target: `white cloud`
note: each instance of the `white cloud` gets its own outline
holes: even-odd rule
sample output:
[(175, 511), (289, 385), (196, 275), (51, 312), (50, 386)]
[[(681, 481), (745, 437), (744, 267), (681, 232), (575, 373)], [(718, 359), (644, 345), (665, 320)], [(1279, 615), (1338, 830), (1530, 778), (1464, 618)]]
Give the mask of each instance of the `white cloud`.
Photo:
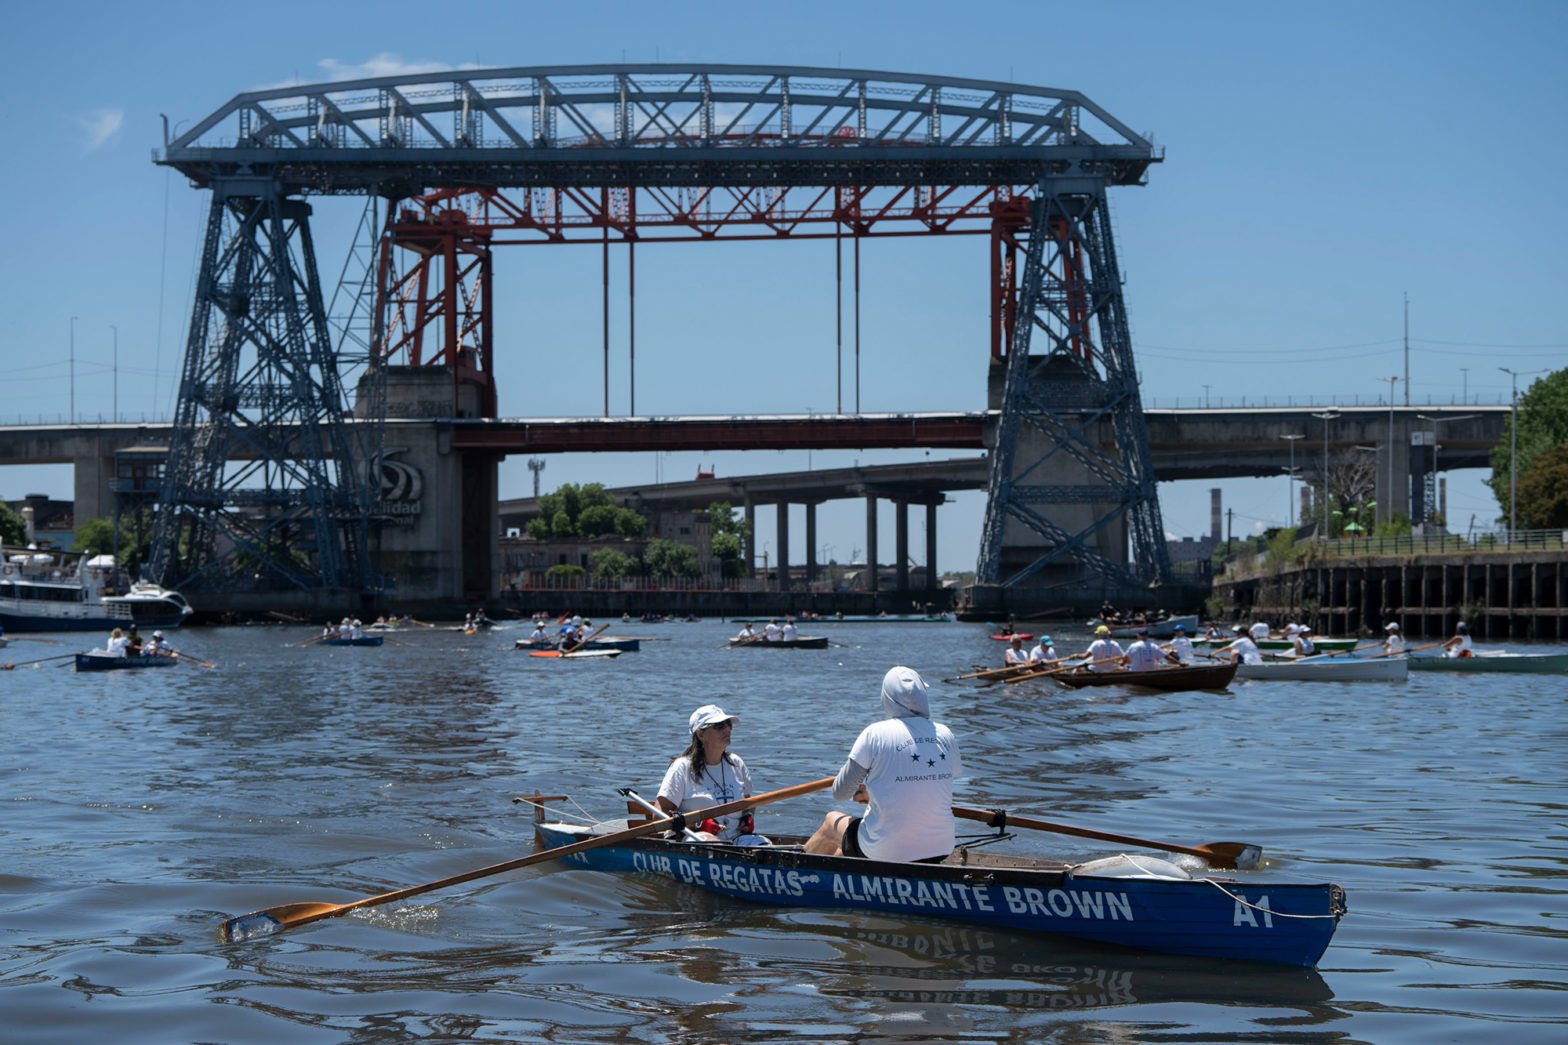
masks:
[(107, 142), (121, 127), (124, 117), (124, 109), (115, 108), (97, 110), (87, 115), (77, 117), (76, 121), (84, 133), (85, 151), (90, 152), (97, 149)]
[(406, 61), (396, 54), (383, 52), (364, 62), (354, 65), (344, 65), (334, 58), (323, 59), (317, 63), (331, 81), (353, 80), (384, 77), (397, 77), (467, 68), (473, 66), (455, 66), (449, 63)]

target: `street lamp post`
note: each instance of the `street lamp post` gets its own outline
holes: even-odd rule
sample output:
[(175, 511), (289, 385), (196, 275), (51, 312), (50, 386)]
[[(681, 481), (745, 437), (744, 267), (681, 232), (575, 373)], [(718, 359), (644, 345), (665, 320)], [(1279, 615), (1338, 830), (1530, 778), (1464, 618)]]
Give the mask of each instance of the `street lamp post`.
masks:
[(1320, 492), (1322, 504), (1322, 529), (1320, 534), (1321, 538), (1326, 540), (1328, 535), (1328, 505), (1329, 501), (1328, 490), (1329, 457), (1328, 452), (1328, 422), (1339, 416), (1338, 412), (1332, 409), (1319, 413), (1313, 413), (1312, 416), (1321, 419), (1323, 423), (1322, 487)]
[(1294, 526), (1299, 524), (1295, 522), (1296, 512), (1294, 498), (1294, 479), (1295, 475), (1294, 458), (1294, 449), (1295, 441), (1304, 438), (1304, 432), (1294, 434), (1282, 434), (1280, 438), (1287, 440), (1290, 448), (1290, 465), (1288, 471), (1289, 480), (1288, 485), (1288, 510), (1286, 516), (1287, 524)]
[(1396, 503), (1394, 495), (1394, 457), (1395, 453), (1394, 386), (1401, 378), (1396, 375), (1386, 379), (1390, 381), (1387, 485), (1384, 500), (1387, 506), (1383, 512), (1383, 521), (1392, 522), (1393, 505)]
[(117, 325), (110, 324), (113, 335), (113, 353), (112, 357), (113, 379), (113, 409), (111, 422), (118, 422), (118, 381), (117, 358)]
[(1510, 429), (1510, 515), (1508, 543), (1511, 547), (1517, 523), (1516, 508), (1517, 448), (1517, 379), (1521, 374), (1525, 376), (1545, 372), (1541, 370), (1526, 372), (1517, 372), (1505, 367), (1498, 367), (1501, 371), (1510, 374), (1512, 382)]
[(69, 353), (68, 359), (69, 365), (69, 423), (74, 423), (75, 418), (74, 411), (74, 325), (78, 318), (74, 314), (70, 319), (70, 330)]

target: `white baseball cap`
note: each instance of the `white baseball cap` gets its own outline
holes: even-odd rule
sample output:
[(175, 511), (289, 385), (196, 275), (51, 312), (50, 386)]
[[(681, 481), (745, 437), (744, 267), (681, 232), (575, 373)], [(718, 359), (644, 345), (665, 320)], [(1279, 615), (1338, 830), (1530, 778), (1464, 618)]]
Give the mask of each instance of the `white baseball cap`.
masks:
[(1396, 631), (1400, 630), (1399, 623), (1391, 622), (1385, 626), (1385, 631)]
[(719, 706), (710, 704), (700, 707), (691, 714), (689, 721), (689, 731), (694, 734), (700, 729), (727, 721), (738, 722), (738, 718), (727, 714)]

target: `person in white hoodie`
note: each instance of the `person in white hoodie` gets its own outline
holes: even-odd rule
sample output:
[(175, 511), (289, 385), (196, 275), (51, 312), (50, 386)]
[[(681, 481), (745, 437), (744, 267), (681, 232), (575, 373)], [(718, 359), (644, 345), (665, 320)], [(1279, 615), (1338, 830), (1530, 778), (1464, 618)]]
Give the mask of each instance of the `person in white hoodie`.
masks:
[(926, 682), (911, 668), (897, 665), (884, 675), (880, 699), (887, 718), (868, 725), (857, 738), (834, 783), (833, 796), (840, 802), (852, 799), (869, 804), (866, 814), (858, 818), (839, 811), (830, 811), (805, 846), (806, 853), (860, 857), (889, 861), (939, 862), (952, 852), (955, 836), (951, 805), (954, 778), (962, 772), (958, 744), (948, 726), (931, 720)]

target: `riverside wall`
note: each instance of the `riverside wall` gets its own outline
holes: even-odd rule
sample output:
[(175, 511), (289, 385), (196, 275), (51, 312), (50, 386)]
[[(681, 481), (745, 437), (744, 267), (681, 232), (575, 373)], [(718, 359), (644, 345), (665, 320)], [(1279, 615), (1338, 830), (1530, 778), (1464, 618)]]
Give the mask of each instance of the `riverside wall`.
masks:
[(1388, 622), (1397, 622), (1406, 636), (1440, 638), (1453, 634), (1455, 624), (1463, 619), (1477, 639), (1568, 640), (1568, 551), (1552, 550), (1363, 556), (1327, 556), (1215, 579), (1214, 593), (1224, 600), (1224, 618), (1247, 622), (1262, 620), (1278, 625), (1293, 621), (1309, 624), (1319, 635), (1377, 636)]

